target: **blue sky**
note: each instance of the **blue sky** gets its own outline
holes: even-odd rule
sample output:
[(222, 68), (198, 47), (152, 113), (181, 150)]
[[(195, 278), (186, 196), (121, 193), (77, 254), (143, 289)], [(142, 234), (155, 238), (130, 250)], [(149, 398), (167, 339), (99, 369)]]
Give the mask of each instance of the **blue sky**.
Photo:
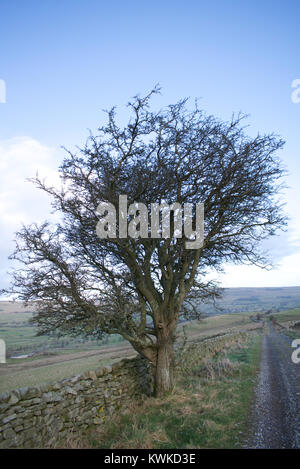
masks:
[(292, 81), (300, 78), (299, 44), (300, 40), (300, 1), (194, 1), (108, 2), (91, 0), (31, 1), (12, 0), (0, 2), (0, 78), (6, 82), (6, 103), (0, 103), (0, 225), (2, 236), (0, 251), (0, 283), (6, 284), (6, 272), (10, 265), (6, 258), (13, 248), (12, 237), (21, 222), (30, 222), (44, 219), (49, 208), (47, 200), (23, 180), (38, 169), (55, 182), (56, 176), (55, 170), (64, 155), (61, 144), (71, 148), (84, 143), (90, 129), (94, 132), (104, 119), (103, 110), (115, 104), (119, 106), (121, 115), (128, 100), (135, 94), (148, 92), (157, 82), (162, 86), (162, 95), (154, 99), (158, 107), (188, 96), (201, 98), (200, 102), (204, 110), (223, 119), (229, 119), (232, 113), (240, 111), (249, 114), (249, 133), (272, 132), (280, 134), (287, 142), (281, 157), (289, 170), (288, 183), (290, 187), (286, 193), (287, 209), (291, 219), (288, 233), (269, 244), (270, 252), (280, 267), (271, 272), (261, 272), (254, 268), (229, 266), (222, 278), (224, 286), (258, 286), (299, 285), (300, 245), (300, 217), (298, 207), (300, 196), (300, 168), (299, 145), (300, 104), (292, 103)]

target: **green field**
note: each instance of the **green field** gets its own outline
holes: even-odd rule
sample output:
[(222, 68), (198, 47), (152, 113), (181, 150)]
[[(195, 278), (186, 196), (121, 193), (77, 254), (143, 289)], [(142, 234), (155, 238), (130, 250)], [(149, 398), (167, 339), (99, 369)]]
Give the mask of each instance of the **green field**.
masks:
[(191, 338), (199, 334), (204, 335), (213, 333), (215, 334), (220, 333), (227, 329), (235, 327), (242, 327), (251, 324), (250, 316), (254, 313), (247, 313), (233, 314), (214, 315), (205, 318), (200, 321), (192, 321), (185, 326), (186, 333)]
[[(7, 313), (0, 312), (0, 338), (5, 339), (7, 345), (8, 353), (23, 353), (37, 352), (34, 356), (23, 359), (16, 359), (8, 358), (7, 364), (0, 365), (0, 392), (6, 391), (25, 386), (30, 386), (57, 381), (113, 362), (120, 359), (124, 355), (132, 354), (132, 349), (126, 348), (126, 342), (120, 340), (120, 336), (112, 336), (101, 342), (96, 342), (65, 337), (61, 338), (36, 337), (36, 328), (27, 322), (33, 315), (29, 312), (11, 312)], [(201, 320), (179, 325), (178, 330), (178, 342), (183, 338), (183, 328), (189, 340), (201, 340), (207, 337), (225, 333), (232, 330), (244, 330), (255, 327), (262, 327), (252, 321), (253, 312), (246, 312), (237, 314), (212, 315)], [(278, 322), (300, 320), (300, 308), (272, 314)], [(89, 357), (89, 353), (98, 353)], [(50, 357), (51, 363), (47, 362)]]
[(15, 372), (12, 371), (9, 375), (1, 375), (1, 369), (5, 365), (0, 365), (0, 393), (26, 386), (31, 387), (63, 380), (65, 378), (77, 375), (89, 370), (93, 370), (101, 366), (109, 365), (114, 362), (119, 360), (121, 358), (113, 359), (100, 359), (98, 355), (91, 357), (85, 357), (80, 359), (47, 365), (41, 367), (23, 370)]
[[(8, 359), (6, 365), (0, 365), (0, 392), (6, 391), (25, 386), (33, 386), (39, 384), (52, 382), (84, 372), (115, 361), (117, 347), (127, 342), (121, 342), (114, 344), (96, 344), (92, 342), (75, 343), (68, 339), (61, 339), (67, 342), (65, 348), (55, 348), (57, 344), (55, 340), (51, 343), (51, 339), (34, 336), (35, 329), (24, 321), (25, 316), (28, 320), (30, 313), (20, 313), (10, 314), (0, 314), (0, 321), (4, 321), (0, 326), (5, 332), (5, 336), (12, 349), (22, 351), (33, 349), (45, 349), (56, 362), (51, 365), (47, 364), (47, 356), (40, 355), (24, 359)], [(251, 324), (249, 313), (241, 314), (211, 316), (200, 321), (193, 321), (184, 328), (189, 339), (197, 339), (221, 333), (232, 328), (242, 328)], [(104, 358), (100, 355), (79, 357), (78, 354), (93, 350), (101, 352), (102, 348), (108, 351)], [(45, 362), (45, 366), (35, 366), (43, 357)], [(182, 325), (178, 329), (178, 340), (180, 340)], [(77, 353), (78, 358), (72, 359), (72, 353)], [(117, 338), (110, 337), (110, 342)], [(121, 352), (116, 360), (121, 358)], [(131, 353), (127, 349), (124, 353)]]
[[(100, 342), (95, 342), (90, 340), (67, 337), (60, 338), (54, 337), (36, 337), (36, 328), (29, 324), (28, 321), (32, 316), (34, 309), (34, 304), (30, 305), (26, 308), (19, 302), (0, 301), (0, 337), (6, 341), (7, 349), (7, 356), (15, 354), (25, 354), (35, 352), (42, 352), (53, 351), (56, 353), (61, 353), (68, 352), (75, 349), (88, 350), (104, 345), (119, 343), (123, 340), (120, 336), (110, 337)], [(283, 310), (291, 310), (298, 311), (294, 308), (300, 308), (300, 287), (294, 287), (260, 288), (232, 288), (224, 289), (222, 298), (216, 302), (217, 307), (205, 304), (196, 307), (205, 314), (220, 315), (225, 319), (221, 319), (220, 327), (231, 327), (230, 323), (235, 322), (230, 318), (226, 319), (227, 314), (236, 313), (236, 321), (241, 323), (248, 320), (246, 315), (272, 310), (272, 314), (279, 314), (278, 318), (284, 317), (287, 313)], [(201, 332), (206, 323), (209, 330), (211, 324), (203, 322), (201, 325)], [(191, 326), (197, 328), (198, 326)]]
[(300, 320), (300, 308), (295, 308), (294, 309), (278, 312), (271, 315), (278, 321), (293, 321)]
[(42, 336), (37, 336), (37, 328), (28, 322), (34, 314), (27, 312), (0, 312), (0, 338), (5, 340), (8, 360), (11, 355), (38, 353), (69, 353), (76, 350), (91, 350), (99, 348), (99, 346), (120, 343), (123, 339), (119, 336), (111, 336), (101, 341), (90, 340), (65, 336), (60, 338), (56, 337)]

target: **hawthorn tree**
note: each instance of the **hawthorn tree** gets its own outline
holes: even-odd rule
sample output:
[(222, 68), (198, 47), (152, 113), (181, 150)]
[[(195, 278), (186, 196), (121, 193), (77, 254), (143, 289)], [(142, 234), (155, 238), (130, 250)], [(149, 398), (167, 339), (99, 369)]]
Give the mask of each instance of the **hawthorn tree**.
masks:
[[(200, 110), (196, 103), (191, 111), (185, 99), (158, 111), (151, 110), (150, 101), (160, 89), (156, 88), (144, 97), (135, 96), (128, 104), (130, 115), (128, 124), (123, 127), (118, 126), (115, 107), (107, 112), (107, 120), (76, 154), (68, 151), (60, 169), (62, 185), (60, 189), (50, 187), (37, 176), (34, 181), (37, 186), (51, 195), (54, 209), (62, 214), (62, 221), (53, 225), (48, 222), (23, 227), (17, 234), (15, 252), (11, 257), (21, 262), (21, 269), (14, 271), (12, 286), (8, 291), (26, 303), (34, 302), (36, 311), (34, 319), (41, 335), (57, 331), (74, 335), (85, 335), (100, 338), (105, 334), (119, 334), (132, 344), (136, 351), (151, 362), (155, 379), (155, 393), (160, 396), (172, 389), (175, 330), (180, 317), (195, 318), (198, 314), (198, 305), (218, 294), (215, 284), (206, 280), (207, 269), (221, 269), (224, 262), (248, 263), (266, 267), (270, 264), (259, 249), (260, 242), (284, 227), (286, 221), (278, 198), (283, 170), (276, 154), (283, 147), (283, 141), (275, 135), (258, 135), (254, 138), (248, 137), (242, 124), (243, 116), (233, 117), (230, 122), (222, 122)], [(198, 249), (186, 249), (185, 238), (174, 238), (174, 216), (171, 217), (170, 237), (152, 238), (148, 236), (122, 238), (118, 236), (119, 223), (115, 238), (99, 238), (95, 232), (99, 218), (97, 208), (100, 202), (112, 203), (118, 212), (119, 195), (127, 195), (128, 203), (141, 202), (148, 207), (152, 203), (205, 204), (204, 243)]]

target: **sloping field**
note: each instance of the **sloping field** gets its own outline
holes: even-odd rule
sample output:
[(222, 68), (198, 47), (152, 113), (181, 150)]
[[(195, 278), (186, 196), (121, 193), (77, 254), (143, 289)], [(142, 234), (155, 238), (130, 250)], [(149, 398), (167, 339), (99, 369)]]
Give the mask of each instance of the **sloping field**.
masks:
[(124, 347), (109, 347), (96, 351), (87, 351), (55, 356), (36, 360), (29, 360), (14, 364), (0, 364), (0, 393), (26, 386), (30, 387), (44, 383), (55, 382), (74, 375), (80, 374), (88, 370), (92, 370), (101, 366), (108, 365), (125, 357), (130, 357), (136, 354), (129, 344)]
[[(130, 344), (123, 342), (122, 344), (100, 347), (96, 350), (84, 350), (84, 344), (82, 344), (83, 349), (70, 353), (58, 354), (42, 358), (28, 358), (21, 361), (15, 360), (9, 360), (9, 363), (0, 365), (0, 392), (2, 392), (25, 386), (31, 386), (39, 384), (52, 382), (81, 373), (85, 371), (94, 369), (102, 365), (109, 364), (116, 360), (129, 356), (136, 355)], [(227, 315), (213, 316), (200, 321), (194, 321), (188, 324), (185, 329), (189, 340), (208, 337), (231, 330), (244, 330), (249, 328), (258, 327), (249, 318), (249, 314), (232, 315)], [(178, 340), (182, 339), (182, 324), (178, 329)]]
[[(52, 356), (40, 357), (33, 357), (21, 360), (9, 360), (9, 363), (0, 365), (0, 392), (26, 386), (31, 386), (39, 384), (52, 382), (84, 372), (113, 362), (127, 356), (131, 356), (136, 353), (129, 344), (124, 342), (108, 346), (92, 346), (87, 343), (77, 344), (77, 348), (69, 349), (52, 349)], [(184, 328), (188, 340), (194, 340), (234, 331), (239, 331), (260, 328), (262, 323), (255, 323), (250, 319), (251, 313), (243, 313), (239, 314), (227, 314), (208, 317), (202, 320), (178, 325), (178, 341), (182, 340)], [(33, 328), (26, 325), (24, 318), (31, 313), (10, 313), (9, 315), (5, 314), (6, 322), (8, 328), (7, 316), (11, 317), (14, 326), (10, 328), (10, 341), (29, 341), (35, 338)], [(289, 311), (274, 314), (279, 321), (286, 321), (300, 319), (300, 308)], [(39, 341), (46, 340), (42, 337), (37, 337)], [(28, 328), (28, 336), (24, 335)], [(0, 321), (4, 316), (0, 314)], [(0, 323), (2, 329), (4, 322)]]

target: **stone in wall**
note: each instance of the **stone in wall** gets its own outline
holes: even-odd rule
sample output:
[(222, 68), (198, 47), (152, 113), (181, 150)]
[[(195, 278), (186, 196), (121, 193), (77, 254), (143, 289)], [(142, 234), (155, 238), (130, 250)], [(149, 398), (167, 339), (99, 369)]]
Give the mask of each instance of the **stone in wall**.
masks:
[(11, 448), (44, 447), (46, 443), (51, 445), (61, 437), (78, 430), (87, 428), (92, 425), (101, 425), (107, 416), (126, 408), (130, 402), (140, 400), (146, 395), (151, 395), (153, 386), (148, 362), (139, 356), (133, 359), (125, 359), (112, 365), (99, 368), (52, 384), (29, 388), (25, 387), (0, 395), (0, 448)]

